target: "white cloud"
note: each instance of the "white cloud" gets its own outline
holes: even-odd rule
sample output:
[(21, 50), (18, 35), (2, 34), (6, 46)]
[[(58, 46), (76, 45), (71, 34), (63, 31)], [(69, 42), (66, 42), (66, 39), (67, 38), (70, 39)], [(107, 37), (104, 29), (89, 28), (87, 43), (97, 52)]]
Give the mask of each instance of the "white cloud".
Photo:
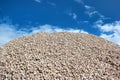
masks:
[(85, 9), (86, 9), (85, 13), (88, 15), (90, 16), (88, 17), (92, 17), (96, 14), (100, 14), (99, 13), (98, 11), (95, 11), (94, 7), (92, 7), (88, 5), (84, 5)]
[(47, 1), (47, 5), (48, 4), (52, 6), (56, 6), (56, 4), (52, 2)]
[(90, 18), (94, 16), (98, 16), (98, 17), (103, 20), (106, 19), (110, 19), (108, 18), (103, 15), (98, 11), (96, 11), (94, 7), (88, 5), (84, 5), (85, 9), (86, 9), (85, 14), (87, 14)]
[(41, 3), (41, 0), (33, 0), (36, 2)]
[(76, 21), (77, 17), (77, 16), (74, 12), (73, 15), (73, 19), (75, 19)]
[(73, 0), (78, 3), (84, 4), (85, 3), (81, 0)]
[(25, 32), (21, 30), (22, 31), (17, 30), (19, 31), (16, 30), (15, 25), (8, 24), (2, 23), (4, 24), (0, 24), (0, 45), (4, 44), (9, 41), (17, 37), (19, 37), (26, 34)]
[(93, 9), (91, 8), (93, 7), (86, 7), (87, 10), (84, 12), (90, 17), (92, 17), (96, 15), (97, 16), (101, 18), (102, 19), (108, 19), (106, 18), (102, 15), (102, 14), (97, 11)]
[(84, 5), (85, 8), (89, 10), (90, 9), (93, 7), (86, 5)]
[(77, 18), (77, 14), (75, 13), (68, 13), (69, 17), (70, 15), (75, 21)]
[[(14, 25), (6, 23), (1, 23), (0, 26), (0, 45), (2, 45), (8, 42), (9, 41), (24, 35), (34, 34), (38, 32), (51, 32), (49, 33), (54, 32), (69, 32), (80, 33), (84, 33), (89, 34), (89, 33), (81, 29), (71, 29), (73, 28), (66, 29), (60, 28), (57, 26), (48, 25), (48, 24), (38, 26), (30, 28), (29, 30), (25, 29), (26, 30), (18, 30), (16, 29), (17, 25)], [(102, 37), (108, 40), (118, 44), (120, 45), (120, 21), (112, 22), (114, 23), (104, 24), (103, 26), (102, 22), (103, 23), (102, 21), (98, 21), (96, 24), (97, 26), (101, 31), (100, 37)], [(31, 32), (28, 31), (30, 30)]]
[[(8, 42), (9, 42), (9, 41), (24, 35), (29, 35), (34, 34), (38, 32), (70, 32), (79, 33), (79, 32), (83, 33), (87, 33), (87, 34), (89, 33), (83, 30), (73, 29), (72, 28), (68, 29), (63, 29), (56, 26), (49, 25), (47, 24), (35, 27), (31, 28), (28, 30), (27, 29), (23, 30), (17, 30), (16, 27), (18, 26), (6, 23), (1, 23), (0, 26), (0, 45), (2, 45)], [(32, 32), (29, 32), (30, 31)]]
[(98, 23), (97, 25), (98, 27), (101, 31), (102, 32), (100, 36), (108, 40), (118, 44), (120, 45), (120, 21), (115, 21), (115, 22), (102, 25), (103, 24)]
[(89, 33), (85, 31), (81, 29), (82, 30), (78, 29), (71, 29), (73, 28), (65, 29), (59, 28), (58, 26), (54, 26), (46, 24), (41, 26), (40, 26), (33, 28), (32, 27), (32, 32), (31, 33), (33, 34), (39, 32), (68, 32), (81, 33), (87, 33), (87, 34)]
[(93, 17), (96, 13), (97, 14), (99, 13), (96, 11), (86, 11), (85, 13), (89, 15), (89, 17)]

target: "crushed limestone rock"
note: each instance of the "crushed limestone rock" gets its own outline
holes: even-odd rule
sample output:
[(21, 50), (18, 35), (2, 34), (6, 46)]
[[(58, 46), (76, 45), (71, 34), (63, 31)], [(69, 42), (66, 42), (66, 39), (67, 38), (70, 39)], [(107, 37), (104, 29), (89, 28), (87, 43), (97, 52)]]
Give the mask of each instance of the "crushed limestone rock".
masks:
[(13, 40), (1, 47), (0, 48), (0, 80), (120, 80), (120, 46), (117, 45), (113, 43), (98, 37), (89, 34), (75, 33), (61, 32), (59, 33), (38, 33), (31, 36), (26, 36)]

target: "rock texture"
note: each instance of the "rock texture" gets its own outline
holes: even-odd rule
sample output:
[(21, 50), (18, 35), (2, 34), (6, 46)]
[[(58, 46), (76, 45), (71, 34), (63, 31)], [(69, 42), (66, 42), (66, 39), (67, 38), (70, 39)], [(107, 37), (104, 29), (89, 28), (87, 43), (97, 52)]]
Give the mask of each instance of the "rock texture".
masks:
[(120, 80), (120, 46), (117, 45), (113, 43), (98, 37), (91, 35), (79, 33), (72, 33), (62, 32), (60, 33), (38, 33), (31, 36), (22, 37), (9, 42), (0, 48), (0, 80)]

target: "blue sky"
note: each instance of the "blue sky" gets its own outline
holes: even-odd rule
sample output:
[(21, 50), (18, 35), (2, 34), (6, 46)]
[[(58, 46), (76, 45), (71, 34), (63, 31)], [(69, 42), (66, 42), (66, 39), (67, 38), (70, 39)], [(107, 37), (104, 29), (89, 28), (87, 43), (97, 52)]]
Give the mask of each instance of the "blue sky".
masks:
[(92, 34), (99, 36), (116, 43), (120, 45), (120, 4), (119, 6), (120, 0), (0, 0), (0, 45), (2, 45), (9, 41), (21, 36), (33, 34), (39, 32), (61, 32), (65, 31), (70, 32), (79, 32), (83, 33)]

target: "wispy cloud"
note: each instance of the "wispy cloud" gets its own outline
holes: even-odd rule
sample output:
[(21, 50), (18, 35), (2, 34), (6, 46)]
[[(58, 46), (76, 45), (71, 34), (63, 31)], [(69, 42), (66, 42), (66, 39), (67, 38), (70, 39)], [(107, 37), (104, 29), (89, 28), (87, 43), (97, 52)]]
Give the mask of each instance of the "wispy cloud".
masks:
[(94, 7), (88, 5), (84, 5), (85, 10), (86, 8), (85, 15), (86, 13), (89, 17), (93, 17), (95, 14), (99, 14), (99, 12), (94, 9)]
[[(9, 41), (24, 35), (29, 35), (34, 34), (40, 32), (67, 32), (82, 33), (87, 33), (87, 34), (89, 33), (85, 31), (81, 29), (82, 30), (78, 29), (71, 29), (73, 28), (65, 29), (60, 28), (57, 26), (49, 25), (47, 24), (34, 27), (33, 27), (28, 30), (29, 29), (20, 30), (16, 29), (17, 25), (14, 25), (6, 23), (1, 23), (0, 26), (0, 45), (2, 45), (8, 42), (9, 42)], [(30, 31), (32, 32), (29, 32)]]
[(83, 0), (74, 0), (75, 2), (80, 3), (82, 4), (85, 9), (85, 12), (84, 13), (86, 14), (91, 18), (95, 16), (99, 17), (97, 18), (104, 20), (109, 19), (111, 18), (106, 17), (98, 11), (95, 9), (95, 7), (88, 5), (86, 5), (86, 2), (85, 4)]
[(56, 6), (56, 4), (52, 2), (47, 1), (47, 5), (48, 4), (52, 6)]
[(21, 30), (18, 30), (14, 27), (17, 25), (7, 24), (3, 23), (1, 24), (0, 25), (0, 45), (4, 44), (9, 41), (17, 37), (24, 36), (22, 35), (27, 35), (27, 33)]
[(54, 26), (47, 24), (44, 25), (40, 26), (33, 28), (32, 27), (32, 32), (30, 33), (34, 34), (32, 33), (43, 32), (68, 32), (81, 33), (87, 33), (87, 34), (89, 33), (81, 29), (74, 29), (70, 28), (66, 29), (59, 28), (58, 26)]
[(120, 21), (114, 21), (116, 22), (106, 24), (102, 24), (102, 22), (96, 24), (99, 29), (101, 30), (101, 34), (100, 37), (102, 37), (108, 40), (120, 45)]
[(69, 17), (70, 15), (75, 21), (77, 18), (77, 14), (75, 13), (68, 13)]
[(91, 6), (85, 5), (83, 6), (88, 10), (92, 8)]
[(84, 4), (83, 0), (73, 0), (78, 3)]
[(105, 19), (105, 18), (102, 14), (97, 11), (86, 11), (86, 15), (87, 14), (90, 16), (88, 17), (92, 17), (96, 15), (103, 19)]
[(41, 3), (43, 1), (39, 0), (33, 0), (36, 2)]
[(103, 20), (108, 19), (110, 18), (106, 17), (99, 12), (100, 11), (95, 10), (95, 8), (91, 6), (87, 5), (84, 5), (85, 9), (86, 9), (85, 14), (86, 14), (91, 18), (95, 16), (97, 16), (101, 19)]

